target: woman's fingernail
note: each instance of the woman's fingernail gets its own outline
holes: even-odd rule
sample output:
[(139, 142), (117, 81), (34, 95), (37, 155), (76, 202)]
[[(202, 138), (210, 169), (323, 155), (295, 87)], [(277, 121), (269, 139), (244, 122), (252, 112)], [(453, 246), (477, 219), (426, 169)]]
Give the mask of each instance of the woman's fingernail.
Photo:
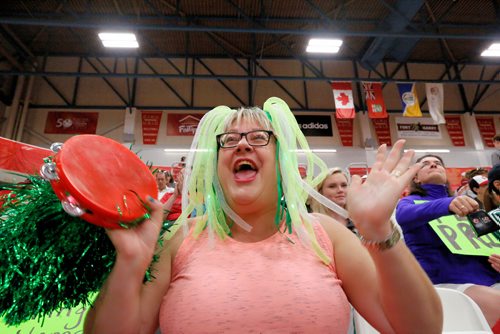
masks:
[(148, 202), (149, 201), (152, 203), (156, 202), (154, 201), (156, 200), (152, 197), (148, 195), (147, 200), (148, 198)]

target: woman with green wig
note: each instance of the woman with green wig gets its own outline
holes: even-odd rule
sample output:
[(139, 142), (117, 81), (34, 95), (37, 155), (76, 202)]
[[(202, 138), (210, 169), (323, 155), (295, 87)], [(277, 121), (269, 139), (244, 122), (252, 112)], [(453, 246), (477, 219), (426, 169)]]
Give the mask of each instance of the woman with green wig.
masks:
[[(148, 199), (153, 209), (151, 217), (137, 228), (128, 230), (109, 230), (108, 234), (117, 252), (115, 265), (86, 320), (85, 333), (153, 333), (159, 328), (165, 333), (346, 333), (349, 323), (349, 302), (374, 327), (384, 333), (401, 333), (415, 331), (440, 334), (442, 326), (442, 312), (439, 299), (432, 285), (400, 238), (399, 233), (389, 221), (400, 194), (421, 166), (409, 164), (414, 152), (401, 153), (404, 142), (399, 140), (388, 154), (385, 146), (380, 147), (370, 174), (363, 184), (359, 177), (353, 177), (348, 194), (349, 212), (340, 209), (313, 189), (328, 172), (326, 165), (310, 151), (305, 138), (288, 106), (279, 98), (269, 98), (262, 108), (244, 108), (237, 110), (218, 106), (203, 117), (196, 132), (186, 164), (183, 192), (183, 213), (159, 244), (157, 239), (161, 229), (162, 207), (153, 199)], [(349, 216), (359, 232), (361, 240), (331, 218), (320, 214), (308, 214), (305, 204), (308, 195), (345, 217)], [(297, 156), (299, 149), (306, 152), (308, 174), (303, 181), (299, 175)], [(154, 280), (143, 285), (143, 277), (156, 251), (160, 260), (154, 264)], [(194, 218), (187, 218), (194, 210), (205, 213)]]

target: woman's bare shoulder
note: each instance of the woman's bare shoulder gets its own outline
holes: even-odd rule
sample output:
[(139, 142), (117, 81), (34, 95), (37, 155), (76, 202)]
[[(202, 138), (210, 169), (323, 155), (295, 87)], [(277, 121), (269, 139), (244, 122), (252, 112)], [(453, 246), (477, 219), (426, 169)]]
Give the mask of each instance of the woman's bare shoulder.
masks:
[(165, 233), (162, 238), (163, 240), (163, 244), (165, 245), (164, 249), (169, 253), (172, 259), (176, 256), (177, 252), (185, 239), (189, 234), (192, 228), (202, 217), (195, 217), (193, 218), (188, 218), (186, 222), (182, 225), (175, 226), (175, 222), (171, 229)]
[(336, 245), (337, 243), (347, 239), (347, 240), (356, 239), (355, 235), (347, 228), (344, 225), (333, 218), (323, 214), (319, 213), (311, 213), (315, 220), (319, 222), (331, 240), (332, 244)]

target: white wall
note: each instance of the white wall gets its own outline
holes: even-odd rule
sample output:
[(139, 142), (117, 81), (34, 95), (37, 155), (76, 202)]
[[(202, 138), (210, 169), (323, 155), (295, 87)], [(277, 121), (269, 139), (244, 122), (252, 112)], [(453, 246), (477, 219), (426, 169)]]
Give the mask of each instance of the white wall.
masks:
[[(135, 123), (135, 142), (132, 148), (145, 161), (151, 162), (155, 165), (170, 165), (179, 161), (181, 156), (186, 155), (193, 138), (189, 136), (166, 136), (166, 126), (169, 113), (189, 113), (185, 111), (163, 111), (158, 137), (157, 145), (142, 145), (142, 133), (140, 112), (137, 113)], [(444, 148), (452, 151), (449, 153), (440, 153), (448, 167), (473, 167), (490, 165), (490, 156), (493, 149), (477, 150), (474, 145), (474, 141), (466, 123), (471, 120), (462, 117), (462, 123), (465, 137), (466, 147), (462, 148), (452, 147), (445, 125), (440, 125), (440, 130), (442, 134), (442, 139), (407, 139), (406, 147), (415, 149), (430, 148)], [(373, 163), (375, 151), (363, 148), (363, 144), (359, 118), (355, 119), (354, 126), (354, 144), (352, 148), (342, 146), (340, 140), (333, 116), (332, 115), (333, 137), (307, 137), (311, 148), (332, 148), (337, 149), (337, 153), (317, 153), (330, 166), (345, 167), (351, 163)], [(50, 110), (37, 110), (31, 110), (23, 138), (23, 142), (47, 148), (53, 142), (63, 142), (68, 139), (70, 135), (45, 134), (44, 131), (47, 114)], [(99, 117), (97, 129), (97, 133), (121, 142), (123, 141), (123, 127), (125, 110), (91, 110), (99, 112)], [(396, 115), (391, 114), (390, 120), (391, 126), (391, 135), (393, 142), (397, 140), (397, 134), (395, 120)], [(185, 149), (185, 152), (164, 152), (163, 148)], [(497, 129), (500, 129), (500, 120), (499, 116), (494, 116)], [(330, 115), (327, 113), (306, 113), (310, 115)], [(376, 138), (372, 127), (369, 136)]]

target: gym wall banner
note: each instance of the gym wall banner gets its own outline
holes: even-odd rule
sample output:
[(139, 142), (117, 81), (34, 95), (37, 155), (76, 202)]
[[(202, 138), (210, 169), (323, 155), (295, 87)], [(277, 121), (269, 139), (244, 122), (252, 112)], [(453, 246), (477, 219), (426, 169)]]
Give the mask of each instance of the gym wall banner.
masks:
[(476, 117), (476, 120), (480, 134), (486, 147), (490, 147), (490, 148), (494, 147), (493, 138), (496, 134), (496, 131), (493, 117), (491, 116), (489, 117)]
[(142, 126), (143, 144), (154, 145), (156, 144), (162, 115), (162, 111), (141, 111)]
[(46, 122), (45, 133), (50, 134), (95, 134), (98, 120), (98, 112), (48, 112)]
[(298, 123), (300, 128), (305, 136), (325, 136), (329, 137), (333, 136), (332, 125), (330, 116), (312, 115), (313, 116), (305, 115), (294, 115)]
[(392, 146), (392, 141), (391, 137), (390, 128), (389, 118), (372, 118), (372, 121), (374, 128), (379, 144), (380, 145), (385, 144), (388, 146)]
[(353, 145), (353, 124), (354, 120), (352, 119), (342, 119), (336, 118), (336, 123), (340, 138), (341, 141), (343, 146), (352, 147)]
[(408, 138), (437, 139), (441, 139), (442, 137), (438, 124), (435, 124), (433, 118), (418, 118), (396, 117), (396, 125), (398, 136), (398, 138)]
[(183, 114), (169, 113), (167, 121), (167, 136), (194, 136), (199, 123), (204, 114)]
[(446, 121), (446, 126), (448, 133), (454, 147), (455, 146), (461, 147), (465, 146), (465, 142), (464, 135), (461, 122), (461, 119), (459, 115), (448, 115), (444, 117)]

